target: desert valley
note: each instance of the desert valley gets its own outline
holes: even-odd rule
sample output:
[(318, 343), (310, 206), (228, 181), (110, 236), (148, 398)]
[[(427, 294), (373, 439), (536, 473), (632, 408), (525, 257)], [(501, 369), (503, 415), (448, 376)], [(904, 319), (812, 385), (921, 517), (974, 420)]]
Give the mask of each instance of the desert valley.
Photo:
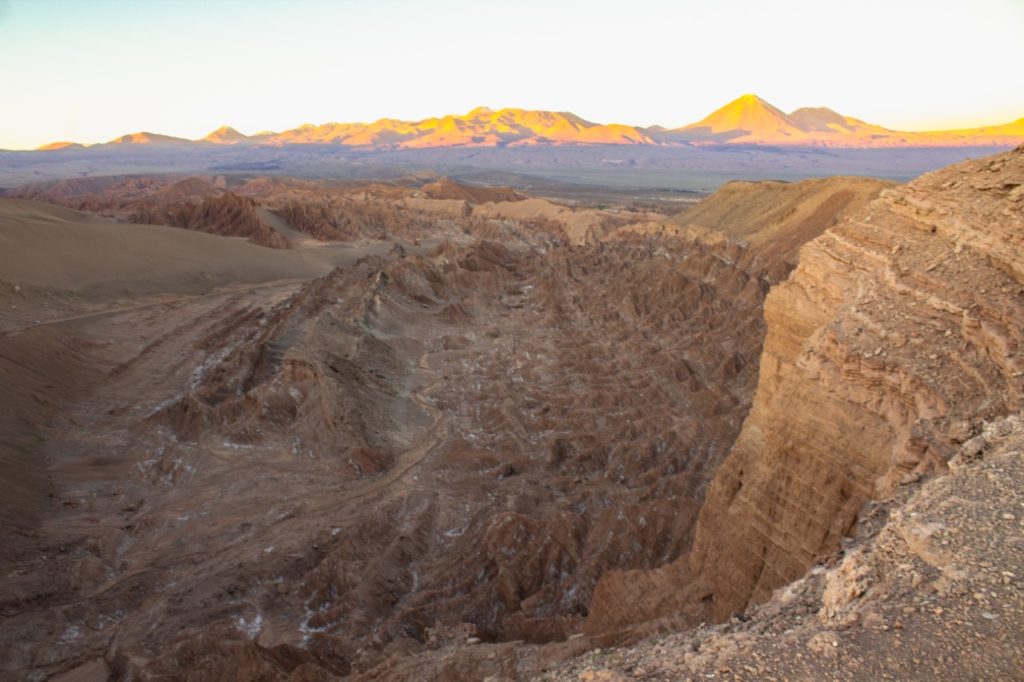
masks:
[(907, 133), (818, 107), (784, 110), (745, 94), (690, 124), (672, 127), (595, 123), (565, 111), (478, 107), (464, 115), (309, 125), (247, 135), (227, 125), (199, 138), (140, 131), (99, 143), (59, 142), (0, 154), (0, 680), (562, 681), (1024, 679), (1024, 121)]

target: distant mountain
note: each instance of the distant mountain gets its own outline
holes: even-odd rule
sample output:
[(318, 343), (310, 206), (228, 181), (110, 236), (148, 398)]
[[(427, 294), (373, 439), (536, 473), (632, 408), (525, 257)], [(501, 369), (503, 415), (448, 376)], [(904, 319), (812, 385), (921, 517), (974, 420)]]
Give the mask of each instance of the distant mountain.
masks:
[(866, 148), (911, 147), (1004, 146), (1013, 146), (1024, 142), (1024, 120), (1000, 126), (954, 131), (916, 132), (895, 131), (851, 117), (845, 116), (825, 107), (801, 108), (787, 114), (753, 94), (746, 94), (717, 110), (701, 121), (677, 129), (661, 131), (657, 136), (662, 143), (707, 144), (733, 144), (820, 147)]
[(82, 144), (66, 141), (58, 141), (38, 147), (35, 151), (57, 151), (77, 149), (82, 149), (86, 147)]
[[(226, 125), (197, 141), (145, 132), (122, 136), (104, 145), (175, 147), (203, 144), (259, 146), (332, 145), (380, 151), (391, 150), (466, 147), (496, 148), (534, 146), (605, 145), (660, 145), (664, 146), (755, 145), (860, 148), (990, 146), (1009, 147), (1024, 143), (1024, 119), (1002, 125), (962, 130), (927, 132), (899, 132), (840, 114), (828, 108), (800, 108), (788, 114), (753, 94), (746, 94), (711, 113), (701, 121), (675, 129), (594, 123), (571, 113), (509, 108), (494, 110), (481, 106), (465, 114), (411, 121), (386, 118), (370, 123), (343, 123), (307, 124), (281, 132), (262, 132), (249, 137)], [(82, 146), (60, 141), (39, 150), (72, 149)]]
[(188, 139), (146, 132), (139, 132), (137, 133), (127, 134), (105, 143), (105, 145), (142, 145), (168, 147), (169, 146), (183, 146), (192, 144), (192, 141)]
[[(795, 110), (787, 117), (792, 121), (803, 131), (808, 132), (812, 131), (825, 132), (853, 132), (860, 127), (870, 125), (858, 120), (844, 116), (826, 107), (807, 107)], [(885, 128), (875, 127), (879, 131), (887, 132)]]
[(201, 141), (217, 144), (237, 144), (247, 141), (249, 138), (232, 127), (225, 125), (210, 133), (204, 137)]
[(769, 139), (795, 137), (802, 135), (803, 131), (793, 119), (782, 111), (753, 94), (746, 94), (718, 109), (699, 122), (686, 126), (678, 131), (688, 133), (690, 139), (706, 139), (718, 141), (728, 141), (743, 138), (759, 138)]
[(856, 141), (865, 147), (871, 136), (893, 134), (893, 132), (879, 126), (874, 126), (854, 118), (844, 116), (828, 108), (802, 108), (787, 114), (753, 94), (747, 94), (722, 107), (701, 121), (671, 132), (686, 140), (763, 144), (826, 144), (831, 140), (837, 141), (840, 137)]
[(490, 147), (547, 144), (654, 144), (653, 140), (637, 128), (620, 124), (604, 125), (587, 121), (571, 113), (526, 110), (511, 108), (496, 111), (480, 106), (465, 115), (450, 115), (410, 122), (393, 119), (382, 119), (370, 124), (348, 123), (330, 123), (318, 126), (309, 124), (271, 136), (265, 141), (270, 144), (341, 144), (357, 147), (404, 149), (468, 146)]
[(893, 131), (842, 115), (825, 107), (799, 109), (787, 114), (753, 94), (747, 94), (731, 102), (697, 123), (670, 132), (687, 141), (706, 141), (754, 144), (807, 144), (815, 146), (846, 141), (855, 142), (852, 146), (869, 146), (873, 136), (893, 135)]

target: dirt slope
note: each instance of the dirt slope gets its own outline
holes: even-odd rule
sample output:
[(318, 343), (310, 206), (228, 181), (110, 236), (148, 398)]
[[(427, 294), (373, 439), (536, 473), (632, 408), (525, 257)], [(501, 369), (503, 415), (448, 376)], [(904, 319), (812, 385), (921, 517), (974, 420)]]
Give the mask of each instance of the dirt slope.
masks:
[(175, 228), (124, 224), (44, 203), (0, 198), (0, 272), (8, 282), (63, 289), (117, 291), (137, 294), (149, 292), (196, 292), (229, 282), (252, 283), (274, 279), (305, 278), (328, 271), (332, 265), (309, 253), (280, 253), (255, 245)]
[(800, 247), (849, 215), (859, 212), (885, 188), (892, 187), (893, 183), (868, 178), (832, 177), (789, 183), (768, 181), (758, 182), (732, 182), (725, 185), (707, 198), (675, 217), (672, 222), (681, 227), (694, 227), (719, 232), (731, 238), (745, 241), (771, 261), (780, 260), (794, 266)]

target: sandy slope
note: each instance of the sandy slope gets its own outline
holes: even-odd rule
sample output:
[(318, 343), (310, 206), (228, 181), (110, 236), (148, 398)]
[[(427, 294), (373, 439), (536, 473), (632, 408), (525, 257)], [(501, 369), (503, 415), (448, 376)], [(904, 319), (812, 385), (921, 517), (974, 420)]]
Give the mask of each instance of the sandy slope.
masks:
[(228, 238), (177, 228), (119, 223), (69, 209), (38, 202), (0, 198), (0, 279), (15, 284), (70, 290), (95, 294), (200, 293), (225, 284), (253, 284), (282, 279), (304, 279), (324, 274), (337, 265), (351, 264), (364, 255), (385, 252), (392, 243), (369, 243), (283, 251), (261, 247), (239, 238)]
[(720, 232), (731, 238), (746, 241), (768, 258), (795, 262), (796, 252), (800, 246), (819, 235), (847, 214), (860, 209), (892, 183), (870, 178), (836, 176), (791, 183), (770, 181), (754, 182), (735, 181), (724, 185), (721, 189), (677, 216), (673, 222), (684, 227), (696, 227)]

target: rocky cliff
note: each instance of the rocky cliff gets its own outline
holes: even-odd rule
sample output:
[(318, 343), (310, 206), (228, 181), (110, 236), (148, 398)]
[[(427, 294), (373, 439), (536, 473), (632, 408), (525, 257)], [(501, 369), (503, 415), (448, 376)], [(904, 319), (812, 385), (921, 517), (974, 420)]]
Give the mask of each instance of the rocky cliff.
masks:
[(184, 201), (168, 206), (156, 206), (141, 205), (128, 216), (131, 222), (146, 224), (162, 224), (226, 236), (244, 237), (256, 244), (273, 248), (289, 248), (288, 240), (263, 221), (257, 211), (258, 205), (254, 200), (228, 192), (214, 196), (207, 196), (196, 202)]
[(715, 476), (700, 515), (693, 550), (678, 561), (654, 571), (612, 572), (597, 585), (587, 625), (589, 632), (603, 632), (664, 615), (683, 613), (687, 621), (721, 620), (770, 595), (772, 590), (800, 576), (819, 556), (836, 548), (867, 500), (889, 494), (899, 483), (943, 468), (959, 444), (972, 436), (980, 422), (1021, 409), (1024, 367), (1020, 350), (1024, 319), (1024, 147), (1006, 154), (960, 164), (884, 192), (879, 199), (803, 248), (799, 265), (787, 282), (771, 291), (764, 309), (768, 327), (754, 405), (731, 452)]

